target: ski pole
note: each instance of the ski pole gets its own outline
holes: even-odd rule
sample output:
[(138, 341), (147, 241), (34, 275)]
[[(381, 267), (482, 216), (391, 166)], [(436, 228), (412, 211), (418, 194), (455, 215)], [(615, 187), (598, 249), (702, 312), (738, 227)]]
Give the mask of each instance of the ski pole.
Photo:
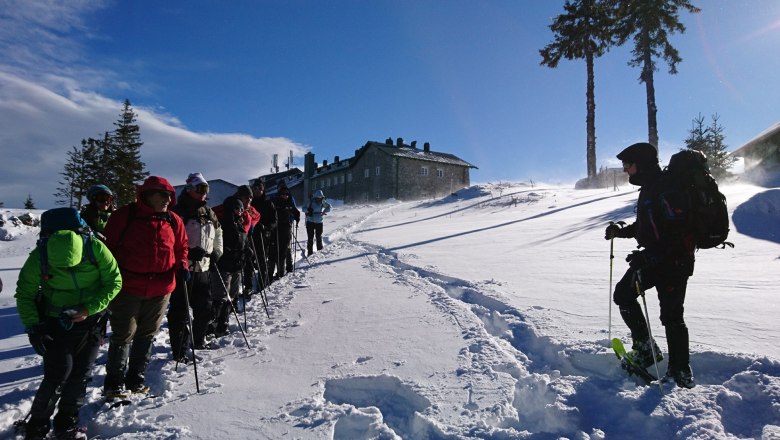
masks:
[(663, 394), (663, 388), (660, 382), (660, 372), (658, 367), (657, 354), (655, 348), (655, 342), (652, 333), (649, 314), (644, 290), (641, 287), (641, 270), (637, 270), (635, 273), (635, 277), (634, 281), (637, 292), (642, 298), (645, 314), (645, 319), (650, 340), (651, 351), (656, 374), (656, 377), (659, 379), (658, 384), (661, 394)]
[(252, 348), (248, 340), (245, 332), (242, 326), (236, 310), (230, 297), (229, 292), (219, 269), (215, 269), (216, 273), (217, 273), (220, 280), (222, 286), (225, 292), (226, 297), (237, 323), (238, 326), (244, 338), (248, 348)]
[[(185, 280), (181, 279), (184, 291), (186, 312), (187, 316), (188, 323), (187, 324), (188, 328), (189, 336), (192, 352), (192, 358), (194, 370), (196, 389), (196, 393), (200, 394), (199, 393), (199, 384), (197, 368), (197, 363), (195, 354), (195, 350), (194, 337), (192, 330), (192, 318), (190, 313), (189, 290), (187, 286), (187, 282)], [(178, 366), (178, 359), (177, 364)]]
[[(250, 236), (250, 245), (252, 246), (254, 259), (251, 263), (253, 263), (253, 275), (259, 284), (258, 276), (258, 272), (261, 272), (260, 269), (259, 259), (257, 255), (255, 244), (252, 236)], [(270, 319), (270, 315), (268, 311), (268, 304), (267, 299), (264, 292), (266, 285), (262, 285), (264, 286), (258, 290), (267, 316)]]
[[(608, 338), (611, 342), (611, 334), (612, 310), (612, 294), (613, 274), (614, 252), (614, 234), (610, 239), (610, 264), (609, 281), (608, 304), (609, 313)], [(622, 221), (614, 222), (610, 221), (609, 226), (616, 224), (622, 227), (626, 223)]]

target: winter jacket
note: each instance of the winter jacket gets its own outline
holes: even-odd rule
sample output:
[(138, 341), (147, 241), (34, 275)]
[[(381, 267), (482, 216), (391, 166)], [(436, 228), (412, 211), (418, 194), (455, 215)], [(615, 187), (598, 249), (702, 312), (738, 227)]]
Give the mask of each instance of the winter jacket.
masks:
[(286, 201), (277, 196), (273, 202), (277, 215), (277, 226), (279, 234), (288, 234), (292, 229), (292, 222), (296, 223), (300, 221), (300, 212), (297, 207), (294, 199), (290, 196)]
[(98, 233), (102, 233), (104, 230), (109, 218), (113, 211), (113, 209), (106, 211), (101, 211), (96, 208), (96, 206), (90, 203), (83, 207), (80, 214), (81, 216), (89, 226), (92, 231)]
[(206, 202), (197, 200), (189, 196), (185, 190), (179, 197), (176, 206), (171, 210), (182, 218), (188, 238), (188, 244), (189, 250), (198, 247), (204, 250), (208, 254), (199, 261), (189, 261), (189, 266), (192, 271), (199, 272), (207, 272), (210, 267), (212, 253), (216, 253), (218, 259), (223, 253), (223, 232), (219, 221), (213, 210), (206, 206)]
[[(42, 286), (43, 303), (42, 312), (49, 317), (58, 317), (62, 310), (84, 306), (90, 316), (103, 311), (122, 288), (122, 279), (116, 261), (106, 246), (99, 240), (93, 238), (86, 240), (80, 235), (72, 231), (62, 230), (53, 233), (46, 242), (47, 267), (48, 279), (42, 280), (41, 258), (40, 249), (36, 247), (29, 255), (20, 272), (16, 291), (17, 309), (24, 327), (30, 327), (42, 321), (36, 306), (36, 297), (39, 285)], [(91, 246), (94, 263), (86, 256), (85, 245)]]
[(306, 215), (306, 221), (313, 223), (323, 223), (323, 214), (330, 212), (332, 206), (325, 199), (321, 199), (319, 202), (314, 198), (310, 198), (304, 206), (303, 209)]
[[(160, 189), (175, 193), (173, 188), (167, 180), (148, 178), (137, 192), (137, 202), (121, 207), (112, 214), (104, 231), (107, 245), (115, 256), (123, 276), (123, 291), (133, 295), (149, 298), (167, 295), (172, 292), (175, 286), (175, 270), (187, 266), (188, 239), (184, 225), (180, 217), (175, 212), (156, 213), (153, 209), (142, 202), (141, 194), (147, 190)], [(130, 219), (130, 206), (134, 206), (134, 213)], [(176, 202), (172, 198), (171, 205)]]
[(256, 224), (253, 232), (257, 242), (258, 234), (265, 232), (269, 234), (277, 227), (277, 216), (275, 207), (272, 201), (264, 195), (261, 197), (253, 198), (251, 205), (260, 213), (260, 220), (257, 226)]
[(221, 223), (223, 231), (223, 246), (224, 252), (223, 256), (218, 263), (219, 269), (226, 272), (234, 272), (242, 269), (248, 247), (247, 231), (244, 226), (244, 218), (243, 214), (239, 216), (235, 215), (234, 211), (240, 201), (234, 196), (229, 196), (224, 201), (222, 207), (222, 212)]
[(636, 221), (632, 224), (625, 227), (621, 235), (628, 238), (633, 237), (649, 258), (654, 264), (678, 268), (687, 275), (692, 275), (693, 271), (695, 246), (693, 231), (690, 226), (690, 203), (685, 192), (678, 188), (668, 179), (661, 175), (660, 171), (646, 177), (646, 182), (641, 187), (636, 209)]

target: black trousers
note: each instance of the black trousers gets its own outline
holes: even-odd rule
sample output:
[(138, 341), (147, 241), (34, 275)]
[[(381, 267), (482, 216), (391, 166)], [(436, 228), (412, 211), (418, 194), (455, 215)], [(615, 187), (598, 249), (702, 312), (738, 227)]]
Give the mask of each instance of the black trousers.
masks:
[(647, 325), (643, 311), (638, 301), (639, 294), (635, 282), (640, 281), (640, 290), (644, 292), (649, 289), (655, 287), (660, 307), (660, 320), (665, 329), (668, 347), (668, 365), (670, 369), (675, 370), (687, 369), (689, 362), (689, 336), (688, 329), (684, 320), (684, 305), (688, 276), (681, 274), (674, 268), (660, 266), (640, 271), (628, 270), (616, 285), (613, 301), (619, 306), (621, 316), (628, 327), (634, 340), (646, 340), (649, 336)]
[(307, 251), (309, 255), (312, 254), (313, 250), (314, 239), (316, 238), (317, 251), (322, 250), (323, 246), (322, 238), (323, 228), (323, 224), (321, 223), (310, 222), (306, 221), (307, 241)]
[(80, 323), (75, 323), (70, 330), (64, 329), (57, 318), (49, 318), (45, 323), (47, 332), (54, 340), (46, 345), (46, 352), (43, 358), (44, 376), (32, 402), (30, 421), (31, 425), (47, 425), (56, 407), (58, 411), (54, 421), (55, 429), (66, 429), (77, 424), (79, 410), (83, 406), (87, 383), (91, 380), (91, 371), (96, 359), (102, 338), (104, 314), (90, 316)]
[[(189, 294), (189, 303), (193, 313), (192, 333), (195, 344), (203, 344), (208, 327), (214, 319), (211, 289), (211, 272), (193, 272), (191, 281), (187, 285), (187, 290)], [(177, 279), (177, 285), (171, 297), (167, 316), (172, 352), (175, 360), (185, 354), (185, 348), (189, 346), (188, 316), (189, 312), (186, 307), (185, 294), (184, 288)]]

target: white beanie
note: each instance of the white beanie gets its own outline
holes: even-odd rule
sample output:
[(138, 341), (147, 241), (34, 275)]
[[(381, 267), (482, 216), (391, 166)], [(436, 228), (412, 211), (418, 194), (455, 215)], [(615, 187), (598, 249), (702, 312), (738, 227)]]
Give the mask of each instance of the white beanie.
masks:
[(200, 172), (190, 173), (186, 181), (186, 186), (189, 188), (194, 188), (200, 184), (204, 184), (208, 185), (208, 183)]

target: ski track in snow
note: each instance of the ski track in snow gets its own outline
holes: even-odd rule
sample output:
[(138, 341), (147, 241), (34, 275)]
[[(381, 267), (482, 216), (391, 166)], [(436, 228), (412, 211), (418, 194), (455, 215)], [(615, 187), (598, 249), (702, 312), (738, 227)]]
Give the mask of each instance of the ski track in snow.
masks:
[[(509, 305), (507, 292), (501, 292), (501, 284), (491, 281), (473, 282), (442, 273), (434, 267), (414, 265), (417, 255), (400, 253), (356, 239), (352, 233), (370, 227), (374, 216), (405, 207), (406, 202), (386, 206), (326, 235), (326, 248), (312, 258), (314, 264), (339, 250), (366, 260), (363, 268), (379, 276), (388, 276), (423, 296), (463, 335), (456, 374), (468, 397), (457, 411), (432, 404), (443, 390), (403, 380), (390, 371), (380, 374), (325, 377), (311, 396), (286, 403), (275, 417), (261, 420), (311, 431), (316, 438), (326, 426), (334, 439), (453, 439), (471, 437), (490, 439), (635, 438), (638, 432), (652, 432), (655, 438), (780, 438), (780, 365), (774, 359), (709, 352), (692, 352), (692, 364), (703, 366), (696, 374), (697, 388), (683, 391), (666, 384), (661, 395), (657, 386), (640, 386), (621, 371), (606, 340), (566, 345), (540, 333), (535, 324), (546, 311), (538, 306), (523, 311)], [(154, 396), (112, 410), (102, 403), (99, 388), (89, 387), (82, 420), (91, 420), (88, 429), (104, 438), (185, 438), (193, 434), (188, 426), (177, 425), (175, 416), (165, 412), (165, 405), (192, 399), (192, 364), (175, 366), (170, 362), (166, 327), (157, 336), (147, 379)], [(233, 334), (219, 340), (220, 350), (199, 353), (203, 358), (198, 364), (201, 394), (220, 393), (225, 358), (231, 355), (261, 364), (268, 361), (264, 344), (271, 338), (282, 338), (301, 322), (283, 314), (298, 293), (318, 287), (306, 275), (310, 265), (298, 260), (300, 269), (268, 288), (270, 320), (257, 298), (248, 308), (246, 315), (250, 348), (246, 344), (234, 320), (230, 320)], [(39, 378), (15, 385), (5, 400), (21, 403), (2, 407), (0, 435), (9, 435), (12, 422), (26, 415), (39, 382)], [(545, 188), (483, 198), (459, 210), (538, 202)], [(102, 384), (106, 352), (104, 348), (96, 364), (93, 383)], [(39, 368), (39, 356), (22, 356), (16, 369)], [(550, 211), (563, 210), (583, 202), (574, 200), (570, 206), (551, 204)], [(355, 364), (371, 363), (371, 356), (359, 356)], [(394, 363), (399, 368), (406, 362), (401, 358)], [(624, 415), (615, 421), (615, 413)]]

